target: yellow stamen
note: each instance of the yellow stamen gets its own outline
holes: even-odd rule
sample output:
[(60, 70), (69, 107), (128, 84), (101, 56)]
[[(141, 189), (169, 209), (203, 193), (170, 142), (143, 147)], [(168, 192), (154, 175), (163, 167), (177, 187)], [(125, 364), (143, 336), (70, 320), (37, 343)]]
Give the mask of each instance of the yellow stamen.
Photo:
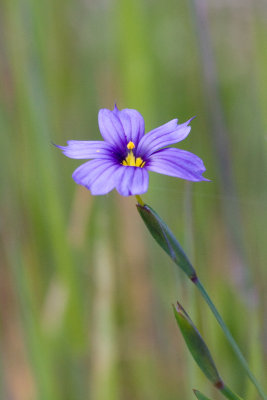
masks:
[(129, 151), (127, 156), (126, 157), (122, 162), (122, 165), (127, 166), (131, 166), (140, 167), (142, 168), (145, 164), (145, 163), (141, 157), (139, 157), (135, 158), (135, 156), (132, 151), (135, 147), (134, 143), (131, 141), (127, 144), (127, 148), (131, 151)]
[(139, 157), (135, 159), (135, 166), (140, 167), (142, 167), (143, 162), (144, 163), (141, 157)]
[(135, 148), (135, 144), (131, 141), (127, 144), (127, 148), (130, 150), (134, 149)]
[(136, 166), (135, 157), (132, 151), (132, 149), (128, 154), (126, 158), (125, 159), (127, 165), (130, 166)]

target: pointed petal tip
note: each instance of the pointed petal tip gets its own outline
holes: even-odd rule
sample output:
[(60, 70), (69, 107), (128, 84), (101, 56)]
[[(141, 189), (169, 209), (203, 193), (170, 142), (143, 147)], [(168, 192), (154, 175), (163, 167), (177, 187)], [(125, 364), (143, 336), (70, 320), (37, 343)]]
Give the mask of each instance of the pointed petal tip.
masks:
[(195, 116), (191, 117), (187, 122), (187, 126), (190, 122), (191, 124), (191, 121), (195, 119), (197, 116)]
[(202, 180), (208, 182), (212, 182), (212, 180), (204, 177), (202, 175)]
[(117, 104), (115, 101), (114, 106), (113, 112), (118, 112), (119, 110), (117, 106)]
[[(209, 179), (204, 177), (205, 176), (200, 175), (199, 178), (198, 178), (194, 180), (191, 181), (200, 182), (211, 182), (213, 181)], [(203, 172), (204, 171), (200, 172), (203, 173)], [(189, 178), (188, 180), (190, 180)]]
[(61, 146), (56, 144), (52, 141), (51, 140), (51, 144), (57, 148), (58, 148), (63, 151), (66, 147), (65, 146)]

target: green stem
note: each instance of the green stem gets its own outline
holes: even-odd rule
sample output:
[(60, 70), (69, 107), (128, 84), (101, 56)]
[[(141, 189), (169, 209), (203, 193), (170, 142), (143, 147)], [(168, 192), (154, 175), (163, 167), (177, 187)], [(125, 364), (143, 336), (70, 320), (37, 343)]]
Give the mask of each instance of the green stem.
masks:
[(213, 303), (198, 278), (196, 272), (179, 243), (171, 231), (162, 219), (157, 214), (153, 209), (146, 204), (142, 205), (137, 197), (138, 202), (137, 209), (146, 226), (155, 240), (170, 257), (173, 261), (189, 278), (197, 287), (215, 317), (220, 325), (227, 339), (235, 353), (240, 363), (246, 372), (251, 381), (257, 389), (262, 399), (267, 400), (267, 397), (260, 385), (252, 373), (246, 361), (234, 339), (225, 324)]
[(137, 202), (142, 206), (146, 205), (145, 204), (142, 199), (140, 195), (135, 195)]
[[(218, 322), (231, 346), (250, 379), (253, 383), (257, 389), (259, 393), (264, 400), (267, 400), (267, 397), (264, 392), (261, 386), (251, 371), (246, 360), (245, 359), (233, 337), (225, 324), (223, 320), (212, 301), (204, 288), (198, 279), (195, 284), (199, 290), (202, 296), (208, 305)], [(226, 385), (223, 390), (221, 388), (222, 393), (227, 394), (230, 396), (230, 390)], [(236, 399), (239, 397), (227, 397), (230, 399)]]
[(231, 391), (231, 389), (225, 385), (224, 384), (223, 388), (219, 389), (220, 391), (227, 399), (232, 400), (243, 400), (238, 395)]

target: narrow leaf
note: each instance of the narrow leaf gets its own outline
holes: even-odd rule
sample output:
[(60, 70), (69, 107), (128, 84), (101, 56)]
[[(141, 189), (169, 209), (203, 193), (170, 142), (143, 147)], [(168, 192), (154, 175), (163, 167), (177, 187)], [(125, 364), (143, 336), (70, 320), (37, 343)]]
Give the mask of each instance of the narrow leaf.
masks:
[(194, 393), (198, 400), (211, 400), (208, 398), (203, 394), (199, 391), (197, 390), (193, 390)]
[(209, 350), (206, 344), (201, 336), (199, 332), (186, 312), (181, 305), (177, 302), (177, 307), (173, 307), (176, 320), (190, 352), (202, 371), (211, 382), (217, 387), (223, 384)]

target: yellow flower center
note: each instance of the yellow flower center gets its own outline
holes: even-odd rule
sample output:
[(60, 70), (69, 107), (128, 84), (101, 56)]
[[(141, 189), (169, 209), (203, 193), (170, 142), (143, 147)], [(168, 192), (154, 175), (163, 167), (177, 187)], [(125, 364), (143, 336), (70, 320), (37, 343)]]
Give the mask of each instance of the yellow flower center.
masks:
[(131, 166), (140, 167), (142, 168), (145, 164), (145, 163), (141, 157), (138, 157), (136, 158), (132, 151), (135, 147), (135, 145), (131, 140), (127, 145), (128, 151), (129, 149), (128, 154), (124, 160), (122, 161), (122, 165), (127, 166)]

